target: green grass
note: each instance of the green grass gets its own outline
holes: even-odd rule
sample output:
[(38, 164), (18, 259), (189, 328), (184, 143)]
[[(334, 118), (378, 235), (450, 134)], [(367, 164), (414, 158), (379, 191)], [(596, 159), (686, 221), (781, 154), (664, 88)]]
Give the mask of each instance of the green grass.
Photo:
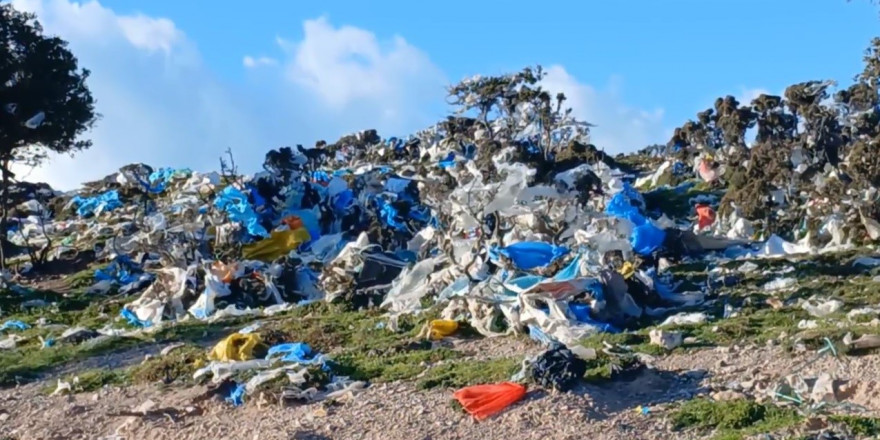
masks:
[(83, 344), (77, 346), (62, 344), (43, 349), (34, 347), (25, 347), (4, 351), (0, 357), (0, 385), (11, 385), (23, 381), (27, 381), (37, 378), (39, 374), (55, 367), (79, 360), (87, 359), (93, 356), (131, 348), (143, 342), (135, 338), (107, 337), (84, 342)]
[(718, 402), (702, 398), (686, 402), (671, 414), (670, 420), (675, 430), (694, 429), (707, 431), (714, 430), (714, 440), (731, 440), (742, 439), (750, 435), (773, 432), (785, 428), (793, 426), (801, 422), (803, 418), (798, 412), (790, 408), (784, 408), (769, 404), (762, 404), (746, 400), (740, 400), (725, 402)]
[(125, 371), (125, 376), (129, 378), (132, 383), (141, 384), (160, 382), (167, 384), (180, 381), (186, 383), (192, 382), (191, 377), (199, 365), (204, 364), (207, 360), (207, 353), (205, 349), (194, 345), (186, 345), (173, 350), (165, 356), (156, 356), (138, 365), (131, 367)]
[(507, 381), (518, 371), (521, 365), (521, 359), (513, 358), (500, 358), (491, 360), (471, 361), (454, 361), (439, 365), (427, 371), (425, 375), (417, 380), (418, 389), (429, 389), (438, 387), (449, 388), (461, 388), (467, 386)]
[[(71, 392), (76, 393), (91, 392), (96, 391), (106, 386), (124, 386), (130, 383), (128, 376), (123, 371), (117, 370), (95, 369), (90, 369), (66, 376), (60, 380), (71, 384)], [(56, 390), (57, 382), (51, 380), (42, 390), (44, 394), (49, 394)]]
[[(656, 189), (643, 193), (644, 198), (647, 211), (651, 212), (654, 211), (665, 214), (671, 218), (682, 218), (695, 215), (694, 205), (691, 203), (691, 199), (702, 195), (709, 196), (715, 196), (717, 201), (723, 196), (723, 192), (713, 190), (706, 184), (701, 182), (683, 191), (678, 191), (671, 187), (664, 187)], [(672, 183), (672, 181), (661, 178), (658, 182), (658, 186)]]
[(877, 438), (880, 434), (880, 419), (851, 415), (833, 415), (829, 417), (829, 421), (833, 424), (846, 426), (852, 434), (860, 437)]

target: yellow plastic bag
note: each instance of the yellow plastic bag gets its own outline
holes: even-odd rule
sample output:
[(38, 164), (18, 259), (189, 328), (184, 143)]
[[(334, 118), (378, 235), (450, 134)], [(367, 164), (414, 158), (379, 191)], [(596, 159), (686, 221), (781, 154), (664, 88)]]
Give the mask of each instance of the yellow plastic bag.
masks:
[(311, 237), (307, 229), (301, 227), (297, 229), (280, 231), (272, 231), (270, 237), (255, 243), (243, 246), (242, 251), (243, 258), (250, 260), (255, 260), (267, 262), (273, 261), (284, 256), (304, 243), (310, 241)]
[(625, 262), (620, 268), (618, 271), (624, 278), (624, 279), (628, 279), (632, 277), (635, 273), (635, 269), (631, 262)]
[(223, 362), (234, 361), (244, 361), (254, 359), (253, 350), (261, 341), (260, 336), (254, 333), (246, 334), (234, 333), (216, 344), (208, 356), (210, 360), (225, 361)]
[(451, 335), (455, 333), (459, 327), (458, 322), (451, 320), (432, 320), (429, 325), (429, 337), (433, 340), (438, 340)]

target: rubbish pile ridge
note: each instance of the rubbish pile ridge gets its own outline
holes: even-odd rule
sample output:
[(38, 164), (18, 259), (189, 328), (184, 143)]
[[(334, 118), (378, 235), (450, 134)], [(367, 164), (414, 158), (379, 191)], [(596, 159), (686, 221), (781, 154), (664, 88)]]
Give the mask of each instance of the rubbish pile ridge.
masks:
[[(95, 273), (94, 293), (127, 295), (121, 318), (138, 327), (153, 329), (189, 320), (212, 321), (228, 317), (270, 315), (316, 301), (339, 302), (353, 308), (382, 308), (391, 318), (391, 331), (398, 317), (437, 307), (443, 320), (467, 323), (484, 337), (524, 332), (542, 340), (555, 351), (542, 360), (541, 380), (566, 389), (568, 376), (584, 368), (549, 364), (572, 356), (568, 350), (589, 334), (635, 329), (682, 312), (692, 312), (713, 298), (711, 285), (682, 288), (665, 270), (671, 263), (700, 258), (729, 259), (764, 258), (850, 248), (880, 240), (879, 163), (880, 123), (877, 72), (867, 69), (856, 84), (829, 97), (830, 83), (812, 82), (788, 87), (784, 97), (762, 95), (746, 106), (727, 96), (675, 131), (670, 144), (612, 158), (590, 143), (590, 126), (564, 110), (564, 95), (552, 96), (540, 88), (541, 69), (526, 69), (514, 75), (470, 78), (449, 89), (457, 114), (411, 136), (383, 138), (371, 129), (311, 148), (285, 147), (267, 152), (261, 173), (243, 175), (226, 159), (219, 173), (131, 165), (73, 194), (61, 194), (42, 187), (23, 188), (7, 233), (9, 247), (52, 250), (47, 261), (67, 261), (85, 253), (109, 266)], [(746, 130), (757, 128), (755, 143), (746, 146)], [(213, 364), (204, 372), (226, 368), (227, 364)]]

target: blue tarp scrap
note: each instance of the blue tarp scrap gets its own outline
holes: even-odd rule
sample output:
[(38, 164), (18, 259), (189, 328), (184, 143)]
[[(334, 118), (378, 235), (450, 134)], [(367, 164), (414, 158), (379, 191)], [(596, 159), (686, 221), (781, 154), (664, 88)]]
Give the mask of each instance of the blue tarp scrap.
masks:
[(405, 192), (412, 181), (411, 179), (402, 178), (396, 177), (389, 177), (386, 181), (384, 188), (385, 190), (393, 193), (398, 194)]
[(427, 206), (421, 205), (415, 205), (410, 210), (410, 218), (416, 221), (424, 223), (428, 223), (432, 221), (433, 218), (430, 210)]
[(149, 321), (144, 321), (138, 318), (135, 313), (128, 309), (124, 308), (120, 311), (120, 316), (124, 318), (131, 326), (146, 328), (144, 327), (149, 327), (153, 324)]
[(476, 152), (477, 150), (476, 145), (472, 144), (467, 144), (462, 147), (462, 152), (465, 158), (469, 160), (473, 160), (476, 156)]
[(678, 161), (676, 161), (673, 165), (672, 171), (673, 175), (682, 175), (687, 173), (688, 169), (686, 165), (682, 162)]
[(339, 213), (347, 211), (353, 204), (355, 199), (353, 190), (347, 189), (335, 195), (332, 202), (333, 208)]
[(317, 170), (312, 173), (312, 180), (316, 182), (328, 182), (333, 178), (325, 171), (321, 170)]
[(0, 327), (0, 331), (6, 331), (12, 329), (20, 330), (21, 331), (29, 329), (30, 327), (29, 325), (21, 321), (17, 320), (8, 320)]
[(160, 181), (165, 183), (169, 183), (176, 176), (187, 176), (192, 174), (191, 170), (187, 168), (177, 170), (173, 168), (169, 168), (161, 168), (157, 170), (150, 174), (148, 178), (150, 183), (154, 183)]
[(567, 281), (572, 280), (580, 276), (579, 275), (582, 254), (578, 254), (567, 266), (558, 272), (554, 275), (553, 280), (558, 281)]
[(553, 345), (554, 343), (558, 343), (554, 338), (548, 335), (541, 330), (535, 325), (529, 324), (527, 327), (529, 331), (529, 335), (531, 339), (544, 345), (547, 346)]
[(225, 399), (226, 402), (232, 404), (234, 407), (238, 407), (242, 405), (246, 391), (246, 388), (244, 384), (235, 384), (235, 387), (231, 388), (229, 395)]
[(630, 240), (634, 251), (640, 255), (650, 255), (662, 246), (665, 239), (666, 232), (647, 221), (646, 223), (636, 227), (631, 233)]
[(621, 331), (610, 324), (601, 322), (596, 320), (591, 317), (591, 309), (588, 304), (576, 303), (569, 303), (569, 309), (574, 317), (579, 322), (593, 326), (599, 329), (600, 331), (608, 333), (618, 333)]
[(280, 357), (280, 360), (284, 362), (295, 363), (307, 365), (314, 365), (321, 364), (323, 368), (327, 368), (324, 356), (319, 353), (313, 352), (311, 348), (308, 344), (299, 342), (287, 343), (276, 345), (270, 348), (266, 356), (267, 360), (275, 359)]
[(567, 247), (557, 246), (548, 243), (540, 242), (519, 242), (503, 248), (493, 247), (490, 251), (490, 258), (497, 261), (500, 256), (504, 256), (511, 260), (517, 268), (524, 270), (529, 270), (548, 266), (560, 258), (568, 254), (570, 251)]
[(245, 227), (248, 233), (253, 236), (268, 237), (269, 233), (260, 223), (256, 213), (250, 205), (248, 201), (248, 197), (238, 189), (232, 186), (227, 186), (217, 197), (214, 202), (215, 207), (219, 208), (227, 213), (230, 220), (238, 223)]
[(454, 152), (450, 152), (445, 159), (441, 159), (438, 164), (441, 168), (446, 168), (453, 167), (455, 164), (455, 156), (456, 156)]
[(137, 265), (126, 256), (118, 256), (105, 269), (95, 269), (94, 278), (99, 281), (109, 280), (124, 285), (138, 281), (140, 277), (132, 272), (138, 271)]
[(71, 200), (77, 207), (77, 214), (81, 217), (85, 217), (93, 215), (97, 212), (103, 212), (110, 211), (122, 207), (123, 205), (119, 198), (119, 193), (115, 190), (111, 190), (96, 196), (85, 198), (78, 195)]
[(400, 217), (398, 211), (389, 203), (385, 200), (378, 197), (374, 199), (377, 207), (377, 215), (384, 225), (391, 227), (400, 231), (408, 231), (407, 226), (403, 221), (399, 220)]

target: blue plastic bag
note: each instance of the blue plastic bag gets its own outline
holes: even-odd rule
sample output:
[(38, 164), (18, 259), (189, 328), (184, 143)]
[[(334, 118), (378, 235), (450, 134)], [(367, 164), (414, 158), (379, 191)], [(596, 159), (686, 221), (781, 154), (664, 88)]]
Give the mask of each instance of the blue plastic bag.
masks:
[(312, 351), (309, 345), (300, 342), (288, 343), (276, 345), (270, 348), (265, 359), (270, 359), (277, 358), (281, 355), (280, 359), (284, 362), (288, 362), (308, 365), (324, 363), (324, 357), (321, 355)]
[(630, 237), (630, 241), (634, 251), (640, 255), (649, 255), (661, 247), (665, 239), (666, 232), (650, 223), (646, 223), (635, 228), (632, 232)]
[(343, 191), (334, 196), (333, 201), (333, 207), (335, 211), (340, 212), (344, 212), (353, 204), (354, 200), (354, 194), (352, 190), (348, 189), (348, 190)]
[(269, 233), (259, 222), (257, 215), (250, 205), (247, 196), (233, 186), (227, 186), (217, 197), (214, 202), (214, 205), (228, 214), (230, 220), (238, 223), (245, 227), (248, 233), (253, 236), (268, 237)]
[(570, 250), (566, 247), (556, 246), (548, 243), (540, 242), (519, 242), (503, 248), (493, 248), (490, 252), (490, 258), (494, 256), (496, 261), (499, 254), (503, 255), (512, 261), (516, 267), (522, 270), (529, 270), (548, 266), (558, 259), (568, 254)]
[(77, 214), (81, 217), (85, 217), (102, 212), (111, 211), (123, 206), (119, 198), (117, 190), (111, 190), (97, 196), (85, 198), (76, 195), (72, 200), (77, 207)]
[(17, 320), (8, 320), (0, 327), (0, 331), (4, 331), (12, 329), (22, 330), (20, 331), (26, 330), (31, 327), (29, 325), (21, 321)]
[(630, 200), (624, 192), (619, 192), (613, 196), (607, 205), (605, 212), (609, 215), (618, 218), (627, 219), (637, 226), (644, 225), (647, 221), (635, 206), (633, 206)]
[(139, 280), (139, 276), (131, 273), (139, 268), (126, 256), (119, 256), (107, 267), (103, 269), (95, 269), (94, 278), (99, 281), (109, 280), (124, 285), (135, 282)]

